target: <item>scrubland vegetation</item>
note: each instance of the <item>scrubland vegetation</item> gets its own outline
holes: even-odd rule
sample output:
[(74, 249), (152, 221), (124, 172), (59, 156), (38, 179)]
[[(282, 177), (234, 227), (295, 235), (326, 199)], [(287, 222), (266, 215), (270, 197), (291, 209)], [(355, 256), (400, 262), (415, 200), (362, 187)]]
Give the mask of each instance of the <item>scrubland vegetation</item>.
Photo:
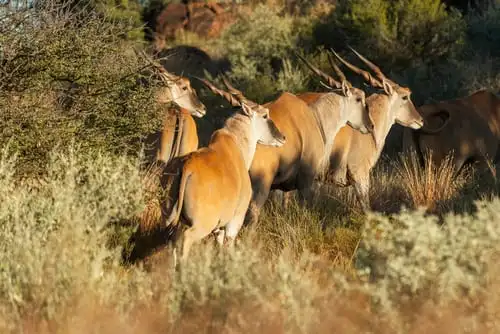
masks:
[[(500, 214), (499, 185), (494, 164), (486, 171), (469, 167), (453, 178), (449, 161), (437, 167), (428, 159), (423, 169), (414, 156), (400, 156), (397, 126), (387, 144), (386, 153), (373, 172), (371, 196), (374, 211), (364, 216), (359, 209), (352, 190), (327, 185), (321, 199), (312, 207), (300, 206), (293, 198), (286, 210), (279, 201), (269, 201), (258, 224), (243, 228), (235, 250), (218, 249), (211, 238), (195, 248), (189, 262), (179, 271), (173, 271), (170, 254), (162, 239), (155, 179), (140, 167), (140, 138), (160, 126), (163, 108), (152, 100), (157, 82), (144, 77), (145, 62), (131, 49), (144, 47), (138, 13), (163, 4), (151, 0), (143, 9), (131, 1), (113, 7), (106, 2), (39, 2), (31, 9), (0, 6), (0, 331), (6, 333), (156, 333), (165, 332), (282, 333), (338, 332), (343, 333), (498, 333), (500, 305), (497, 255), (500, 250)], [(298, 51), (330, 73), (324, 48), (331, 47), (343, 54), (348, 43), (376, 62), (394, 80), (411, 88), (415, 104), (465, 95), (479, 88), (500, 91), (500, 4), (464, 12), (442, 6), (439, 0), (382, 0), (338, 1), (334, 3), (298, 1), (292, 5), (278, 1), (254, 1), (239, 8), (238, 20), (217, 38), (207, 40), (181, 32), (168, 46), (188, 44), (203, 48), (215, 58), (227, 58), (231, 64), (230, 79), (250, 97), (260, 102), (269, 101), (283, 91), (324, 90), (313, 76), (295, 60), (292, 51)], [(199, 93), (209, 111), (198, 127), (207, 135), (220, 124), (227, 112), (219, 112), (221, 102), (202, 89)], [(128, 261), (142, 249), (145, 261)]]

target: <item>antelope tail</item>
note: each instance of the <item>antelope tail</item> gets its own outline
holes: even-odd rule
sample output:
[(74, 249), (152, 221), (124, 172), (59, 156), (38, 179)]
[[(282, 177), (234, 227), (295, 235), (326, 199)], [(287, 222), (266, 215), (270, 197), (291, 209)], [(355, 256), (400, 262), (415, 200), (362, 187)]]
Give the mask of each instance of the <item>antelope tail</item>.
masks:
[(184, 196), (186, 186), (188, 181), (191, 176), (191, 172), (183, 170), (180, 183), (178, 197), (177, 202), (173, 205), (172, 210), (169, 216), (165, 222), (165, 224), (167, 227), (171, 225), (177, 226), (179, 221), (183, 206)]

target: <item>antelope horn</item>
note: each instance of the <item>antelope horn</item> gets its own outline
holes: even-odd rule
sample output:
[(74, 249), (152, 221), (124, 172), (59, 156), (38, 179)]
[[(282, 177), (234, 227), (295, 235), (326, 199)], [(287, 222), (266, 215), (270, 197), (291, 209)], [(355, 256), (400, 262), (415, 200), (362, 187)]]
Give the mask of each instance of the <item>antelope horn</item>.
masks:
[(147, 62), (153, 67), (161, 71), (165, 71), (165, 69), (159, 64), (152, 59), (150, 55), (149, 57), (144, 50), (141, 50), (139, 51), (135, 48), (133, 49), (137, 56), (142, 58)]
[(243, 93), (239, 90), (237, 89), (233, 86), (231, 84), (224, 74), (219, 75), (221, 76), (224, 84), (228, 89), (230, 93), (237, 96), (244, 97)]
[(164, 81), (176, 82), (177, 81), (181, 78), (180, 77), (174, 74), (167, 71), (161, 65), (161, 68), (158, 68), (160, 78)]
[(259, 104), (255, 102), (250, 100), (246, 97), (244, 95), (241, 91), (237, 89), (233, 86), (232, 85), (224, 74), (221, 74), (222, 79), (224, 83), (229, 90), (230, 93), (242, 103), (244, 103), (248, 105), (253, 107), (258, 105)]
[(329, 60), (330, 65), (333, 69), (337, 75), (341, 80), (341, 81), (346, 83), (349, 88), (353, 87), (352, 86), (352, 84), (347, 80), (345, 75), (344, 74), (337, 65), (332, 57), (331, 53), (329, 52), (327, 52), (328, 62)]
[(152, 67), (156, 69), (159, 73), (160, 78), (164, 81), (174, 81), (178, 79), (179, 78), (178, 76), (167, 71), (160, 63), (156, 61), (150, 56), (148, 56), (144, 50), (139, 51), (135, 48), (134, 47), (134, 52), (135, 52), (137, 56), (141, 57), (149, 63)]
[(326, 80), (331, 89), (335, 88), (340, 89), (342, 86), (342, 84), (334, 79), (334, 78), (328, 75), (314, 66), (310, 63), (303, 57), (296, 52), (293, 53), (306, 64), (312, 71), (313, 72), (320, 77)]
[(233, 95), (229, 93), (218, 88), (211, 83), (207, 80), (194, 76), (195, 78), (199, 80), (206, 86), (215, 94), (221, 96), (227, 100), (232, 106), (236, 107), (241, 106), (241, 102)]
[(385, 81), (392, 83), (394, 83), (386, 77), (380, 69), (380, 68), (363, 56), (353, 48), (349, 46), (352, 52), (356, 54), (372, 71), (376, 74), (378, 78), (382, 83)]
[(341, 57), (332, 49), (330, 49), (330, 53), (331, 52), (346, 66), (354, 72), (362, 76), (371, 86), (379, 88), (383, 88), (383, 84), (375, 78), (368, 72), (361, 69), (353, 65)]

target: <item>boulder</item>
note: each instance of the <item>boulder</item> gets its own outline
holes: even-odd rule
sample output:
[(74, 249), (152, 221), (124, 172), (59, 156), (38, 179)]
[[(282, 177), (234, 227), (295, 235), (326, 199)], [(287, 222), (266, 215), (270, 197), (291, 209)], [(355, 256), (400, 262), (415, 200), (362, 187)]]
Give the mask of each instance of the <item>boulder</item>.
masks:
[(165, 41), (173, 39), (178, 31), (183, 30), (193, 32), (205, 38), (211, 38), (219, 36), (224, 29), (235, 21), (236, 17), (232, 12), (228, 10), (229, 6), (223, 6), (213, 2), (191, 2), (187, 4), (181, 3), (172, 3), (168, 5), (161, 11), (156, 20), (155, 32), (154, 36), (157, 49), (161, 49), (165, 46)]
[(188, 8), (185, 4), (175, 3), (169, 3), (165, 8), (159, 15), (156, 20), (156, 27), (155, 31), (157, 37), (166, 40), (174, 38), (177, 31), (184, 28), (187, 24), (189, 15)]

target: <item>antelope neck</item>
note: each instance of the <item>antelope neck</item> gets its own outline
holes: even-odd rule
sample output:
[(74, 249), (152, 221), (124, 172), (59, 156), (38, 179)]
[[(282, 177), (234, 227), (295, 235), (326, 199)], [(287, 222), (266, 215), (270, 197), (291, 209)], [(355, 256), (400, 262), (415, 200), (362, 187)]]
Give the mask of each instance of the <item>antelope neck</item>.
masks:
[(324, 145), (319, 169), (319, 173), (323, 173), (326, 169), (329, 163), (329, 159), (335, 137), (342, 126), (345, 125), (341, 116), (345, 107), (342, 96), (332, 93), (326, 93), (319, 98), (311, 107), (312, 113), (313, 113), (321, 134)]
[(188, 109), (181, 107), (179, 107), (175, 109), (178, 109), (178, 113), (182, 115), (189, 114), (191, 113), (187, 110)]
[(323, 143), (326, 145), (326, 137), (323, 126), (322, 125), (318, 115), (315, 109), (314, 108), (312, 113), (315, 119), (316, 123), (318, 127), (319, 128)]
[(394, 122), (394, 121), (391, 117), (393, 113), (392, 110), (394, 101), (386, 95), (381, 94), (370, 96), (367, 100), (370, 116), (373, 121), (374, 125), (374, 130), (373, 128), (375, 144), (377, 149), (380, 153), (383, 148), (386, 138)]
[(241, 153), (243, 160), (248, 171), (251, 164), (255, 153), (258, 139), (254, 132), (252, 121), (249, 117), (238, 113), (226, 120), (224, 127), (220, 129), (230, 134), (235, 142), (236, 145)]
[(342, 97), (333, 93), (326, 93), (310, 106), (321, 135), (324, 145), (328, 147), (330, 143), (333, 143), (334, 137), (342, 125), (341, 122), (341, 116), (344, 106), (342, 102)]

